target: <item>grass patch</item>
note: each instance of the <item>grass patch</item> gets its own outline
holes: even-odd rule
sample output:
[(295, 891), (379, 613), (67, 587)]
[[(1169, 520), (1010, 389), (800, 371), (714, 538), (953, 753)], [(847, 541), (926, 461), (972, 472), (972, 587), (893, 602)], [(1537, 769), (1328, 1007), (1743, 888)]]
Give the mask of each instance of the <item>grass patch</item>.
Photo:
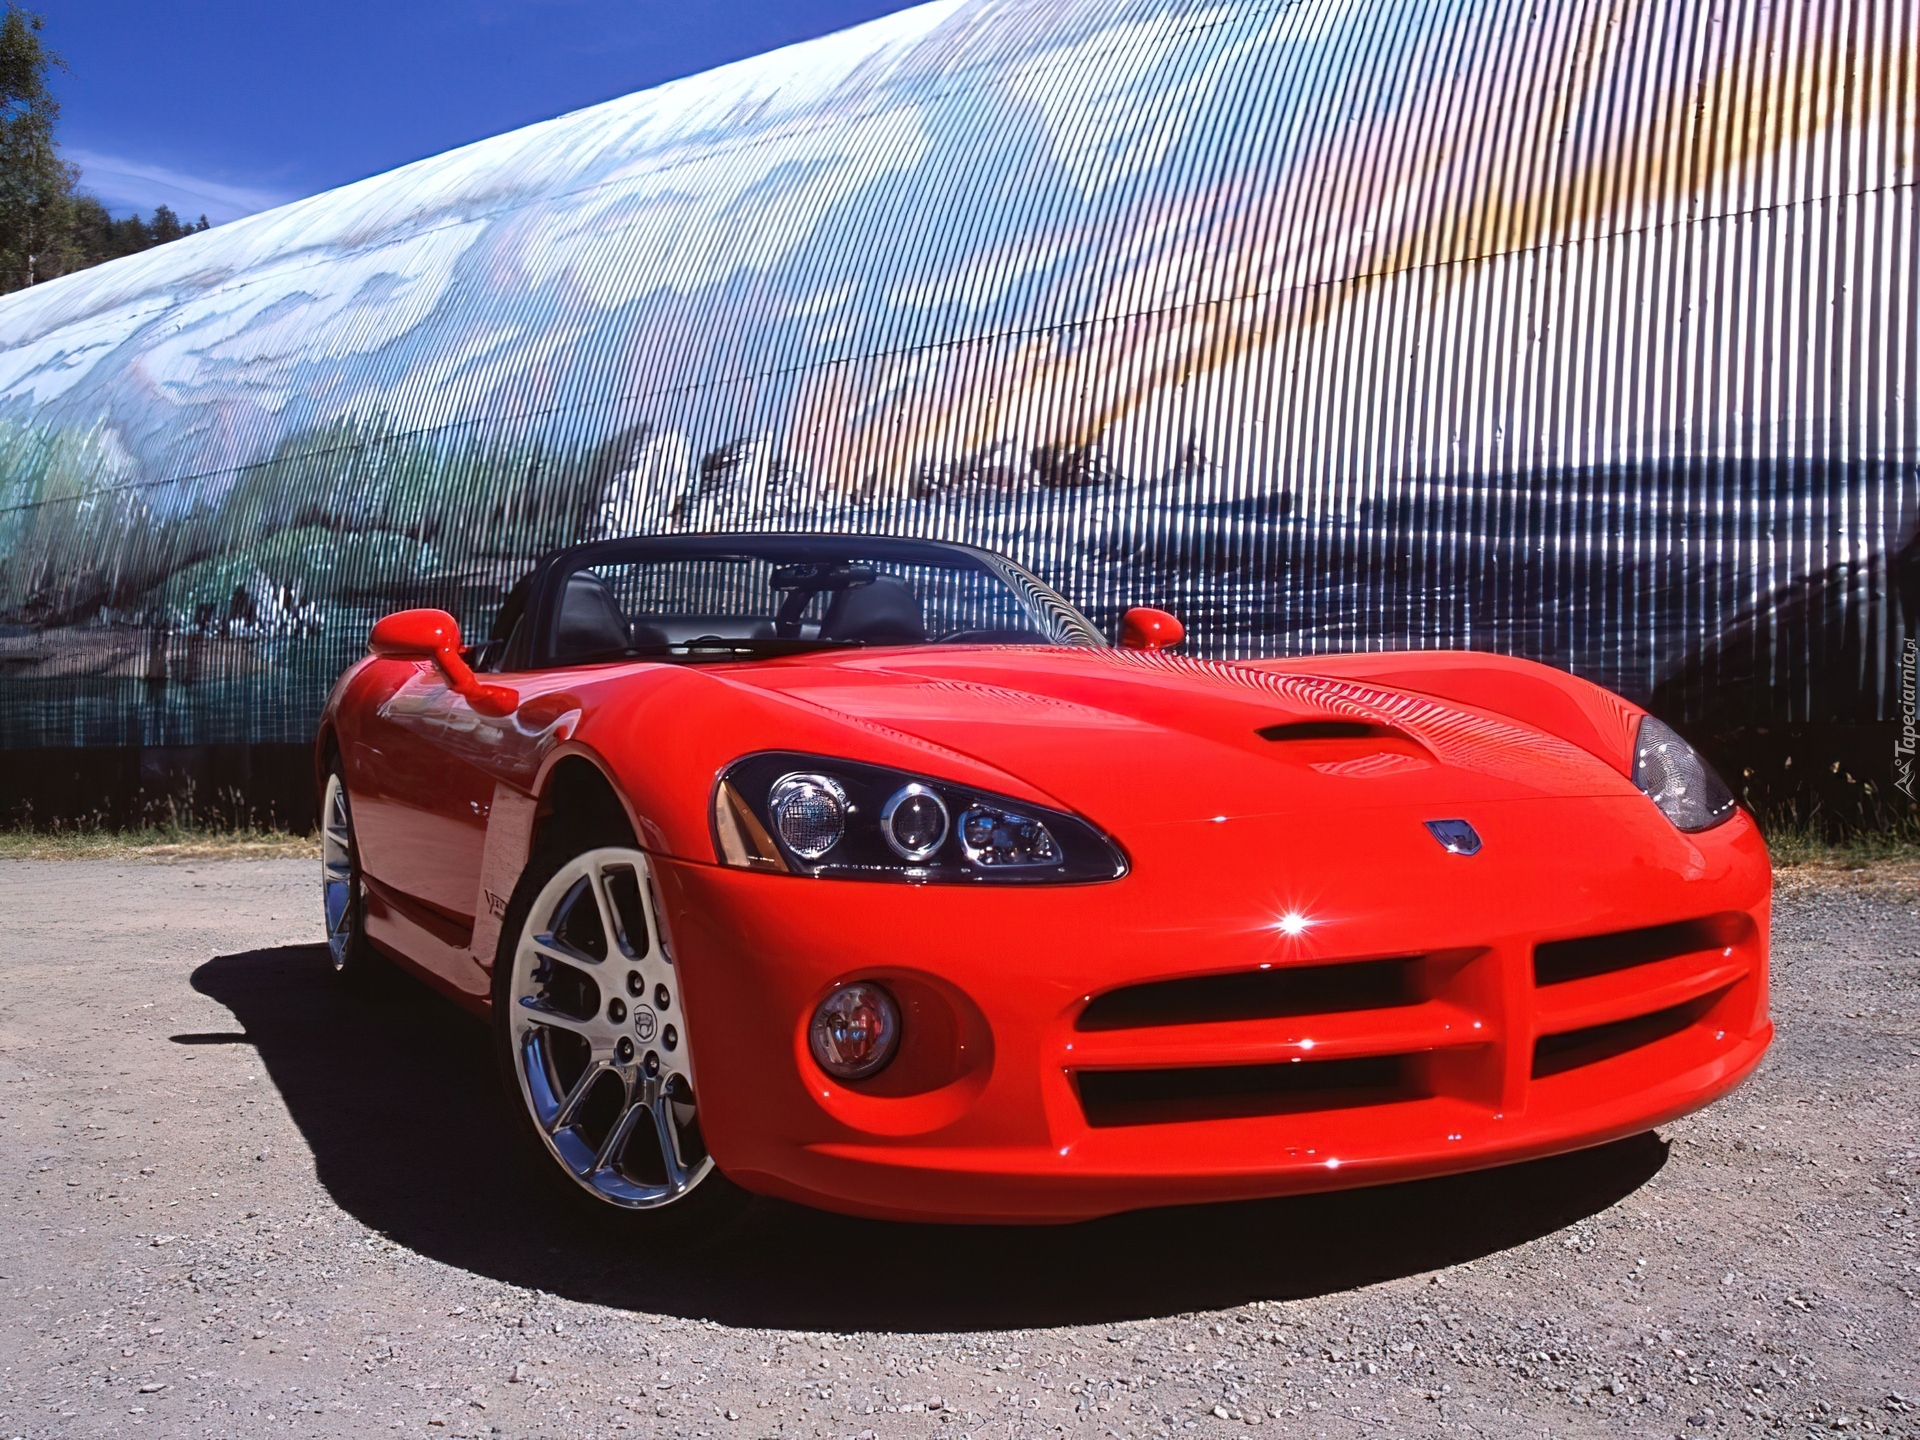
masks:
[(1863, 832), (1832, 840), (1810, 827), (1775, 827), (1765, 831), (1769, 850), (1776, 869), (1809, 867), (1833, 869), (1858, 870), (1885, 864), (1907, 864), (1920, 862), (1920, 836), (1895, 832)]
[(1920, 812), (1908, 805), (1893, 806), (1877, 798), (1861, 819), (1840, 819), (1822, 812), (1817, 802), (1804, 811), (1796, 806), (1764, 812), (1758, 817), (1776, 872), (1792, 873), (1877, 871), (1888, 875), (1920, 867)]
[(114, 830), (101, 827), (78, 827), (41, 830), (23, 827), (0, 831), (0, 859), (42, 860), (65, 859), (132, 859), (148, 861), (202, 859), (318, 858), (318, 835), (296, 835), (284, 830), (249, 827), (226, 829), (171, 823), (134, 829)]

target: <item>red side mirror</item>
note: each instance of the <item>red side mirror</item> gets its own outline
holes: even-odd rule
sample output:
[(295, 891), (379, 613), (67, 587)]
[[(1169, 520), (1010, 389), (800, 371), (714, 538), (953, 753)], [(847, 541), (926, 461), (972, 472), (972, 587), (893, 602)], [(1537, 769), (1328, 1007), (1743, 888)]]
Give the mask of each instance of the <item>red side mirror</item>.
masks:
[(1125, 648), (1159, 651), (1178, 644), (1185, 638), (1184, 626), (1176, 617), (1164, 611), (1149, 607), (1134, 607), (1127, 611), (1122, 619), (1120, 645)]
[(451, 648), (457, 655), (462, 643), (460, 628), (453, 616), (438, 609), (414, 609), (389, 614), (375, 623), (369, 638), (369, 649), (379, 657), (393, 659), (436, 658), (443, 649)]
[(377, 656), (388, 659), (431, 659), (445, 675), (452, 689), (466, 699), (476, 712), (496, 717), (511, 714), (518, 706), (517, 693), (505, 687), (479, 682), (461, 654), (461, 632), (457, 621), (445, 611), (424, 608), (397, 612), (378, 620), (369, 636), (369, 649)]

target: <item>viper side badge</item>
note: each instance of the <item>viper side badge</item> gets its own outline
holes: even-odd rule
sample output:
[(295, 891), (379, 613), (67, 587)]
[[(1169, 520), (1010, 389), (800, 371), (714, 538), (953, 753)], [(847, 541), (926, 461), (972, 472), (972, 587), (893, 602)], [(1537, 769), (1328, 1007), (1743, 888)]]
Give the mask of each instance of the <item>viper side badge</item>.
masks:
[(1426, 828), (1448, 853), (1463, 856), (1473, 856), (1483, 847), (1481, 838), (1467, 821), (1460, 819), (1444, 819), (1425, 821)]

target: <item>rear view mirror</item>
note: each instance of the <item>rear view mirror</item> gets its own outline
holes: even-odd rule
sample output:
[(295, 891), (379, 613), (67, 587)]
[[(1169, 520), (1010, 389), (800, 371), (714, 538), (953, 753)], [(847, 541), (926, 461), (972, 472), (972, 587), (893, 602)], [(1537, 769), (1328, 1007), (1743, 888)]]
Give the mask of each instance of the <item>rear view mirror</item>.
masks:
[(518, 695), (509, 688), (479, 682), (463, 657), (461, 630), (455, 618), (442, 610), (422, 608), (398, 612), (382, 618), (373, 627), (369, 637), (369, 648), (375, 656), (387, 659), (431, 659), (444, 674), (451, 688), (463, 697), (477, 713), (496, 717), (511, 714), (518, 706)]
[(1149, 607), (1134, 607), (1127, 611), (1122, 620), (1120, 644), (1123, 648), (1158, 651), (1181, 643), (1185, 637), (1184, 626), (1176, 617), (1164, 611)]

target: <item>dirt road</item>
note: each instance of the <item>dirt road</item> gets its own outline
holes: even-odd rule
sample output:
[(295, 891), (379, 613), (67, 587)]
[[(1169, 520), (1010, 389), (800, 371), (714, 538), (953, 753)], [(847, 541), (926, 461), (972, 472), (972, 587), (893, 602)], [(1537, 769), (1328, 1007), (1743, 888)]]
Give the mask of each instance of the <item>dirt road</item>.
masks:
[(764, 1202), (722, 1246), (654, 1254), (555, 1212), (506, 1148), (483, 1027), (403, 979), (360, 999), (337, 990), (318, 943), (314, 867), (294, 860), (178, 863), (0, 862), (0, 1194), (0, 1436), (782, 1436), (1222, 1435), (1259, 1424), (1300, 1436), (1920, 1434), (1920, 891), (1910, 878), (1790, 888), (1777, 905), (1776, 1044), (1760, 1076), (1724, 1104), (1656, 1135), (1502, 1172), (1335, 1196), (1133, 1216), (1064, 1229), (943, 1229), (851, 1221)]

